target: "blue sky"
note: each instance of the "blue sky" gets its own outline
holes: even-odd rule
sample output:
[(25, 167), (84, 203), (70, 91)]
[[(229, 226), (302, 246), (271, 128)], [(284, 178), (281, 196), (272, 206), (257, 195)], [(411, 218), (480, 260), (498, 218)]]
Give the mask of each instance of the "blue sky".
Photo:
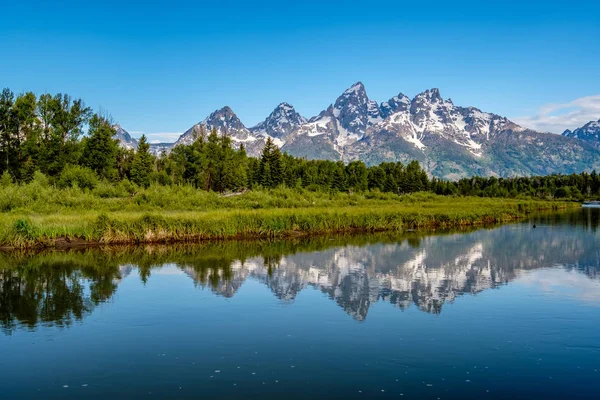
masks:
[(223, 1), (204, 2), (108, 1), (94, 2), (4, 2), (0, 20), (0, 85), (16, 92), (65, 92), (84, 99), (89, 106), (106, 110), (128, 131), (148, 133), (151, 140), (171, 139), (218, 108), (229, 104), (248, 127), (265, 118), (280, 101), (290, 102), (307, 118), (318, 113), (354, 82), (363, 81), (370, 97), (380, 102), (402, 92), (411, 97), (428, 88), (439, 87), (444, 98), (451, 97), (455, 104), (476, 106), (484, 110), (506, 115), (533, 128), (556, 131), (575, 127), (600, 116), (600, 1), (408, 1), (346, 2), (292, 1)]

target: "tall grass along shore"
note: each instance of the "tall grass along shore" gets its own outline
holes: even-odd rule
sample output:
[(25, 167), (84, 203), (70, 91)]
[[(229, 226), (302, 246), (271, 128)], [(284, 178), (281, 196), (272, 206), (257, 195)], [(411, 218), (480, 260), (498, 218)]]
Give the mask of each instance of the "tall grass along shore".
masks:
[(99, 185), (92, 190), (75, 187), (60, 189), (41, 180), (35, 180), (25, 185), (5, 185), (0, 192), (0, 246), (7, 248), (56, 247), (79, 245), (192, 242), (215, 239), (276, 238), (331, 233), (394, 231), (422, 228), (449, 228), (514, 221), (536, 211), (566, 208), (570, 203), (538, 200), (440, 196), (429, 193), (398, 195), (374, 191), (361, 193), (321, 192), (282, 188), (226, 195), (198, 190), (188, 186), (165, 186), (155, 185), (132, 192), (126, 187), (115, 185)]

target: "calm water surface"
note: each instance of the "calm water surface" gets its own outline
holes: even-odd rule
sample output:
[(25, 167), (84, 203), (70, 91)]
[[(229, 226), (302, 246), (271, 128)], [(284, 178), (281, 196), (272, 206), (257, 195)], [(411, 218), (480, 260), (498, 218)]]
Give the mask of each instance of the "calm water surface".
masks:
[(75, 251), (38, 254), (0, 253), (0, 399), (66, 398), (183, 398), (332, 399), (393, 398), (456, 399), (599, 399), (600, 387), (600, 254), (599, 209), (579, 212), (543, 217), (524, 223), (466, 232), (420, 235), (319, 238), (292, 242), (226, 243), (193, 246)]

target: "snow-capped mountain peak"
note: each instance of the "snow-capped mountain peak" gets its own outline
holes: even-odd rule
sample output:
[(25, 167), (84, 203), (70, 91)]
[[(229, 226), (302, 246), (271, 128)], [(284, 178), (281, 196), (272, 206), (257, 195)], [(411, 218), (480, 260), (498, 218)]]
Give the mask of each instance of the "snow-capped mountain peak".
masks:
[(591, 121), (583, 126), (572, 131), (568, 129), (564, 131), (562, 135), (566, 137), (575, 138), (583, 140), (600, 146), (600, 119), (597, 121)]
[[(248, 129), (228, 106), (214, 112), (184, 133), (175, 144), (191, 144), (199, 131), (209, 132), (214, 127), (219, 133), (230, 135), (235, 147), (244, 144), (249, 156), (259, 156), (268, 138), (290, 155), (307, 158), (350, 161), (361, 160), (370, 165), (388, 161), (399, 161), (406, 163), (416, 159), (434, 176), (453, 179), (474, 175), (493, 175), (504, 176), (579, 172), (585, 169), (600, 169), (600, 152), (597, 148), (600, 141), (600, 122), (593, 121), (578, 130), (564, 132), (564, 137), (527, 130), (504, 117), (472, 107), (456, 106), (451, 99), (444, 99), (438, 88), (428, 89), (411, 98), (401, 93), (380, 104), (369, 98), (362, 82), (357, 82), (341, 93), (334, 103), (309, 120), (299, 115), (289, 103), (280, 103), (262, 123)], [(570, 138), (587, 138), (592, 146)]]
[(380, 105), (380, 112), (383, 119), (387, 118), (392, 114), (399, 111), (407, 111), (411, 104), (411, 99), (402, 93), (397, 94), (399, 95), (392, 97), (389, 101), (385, 102)]
[(370, 117), (377, 119), (378, 109), (376, 114), (366, 92), (364, 86), (361, 82), (357, 82), (345, 91), (336, 101), (332, 110), (332, 114), (336, 121), (337, 129), (334, 140), (337, 146), (342, 147), (353, 143), (363, 138), (369, 125)]
[(241, 122), (237, 116), (229, 106), (224, 107), (215, 111), (209, 115), (206, 119), (200, 123), (204, 125), (211, 128), (216, 128), (220, 132), (226, 132), (246, 129), (242, 122)]
[(380, 107), (377, 102), (373, 100), (369, 100), (367, 104), (368, 125), (373, 125), (379, 122), (384, 119), (382, 115), (382, 111)]
[(294, 107), (288, 103), (284, 102), (279, 104), (265, 120), (254, 127), (250, 128), (250, 132), (256, 136), (271, 137), (276, 144), (281, 147), (285, 142), (286, 137), (299, 127), (307, 122), (307, 119), (297, 113)]
[(257, 140), (244, 125), (229, 106), (226, 106), (213, 112), (201, 122), (188, 129), (177, 141), (174, 145), (184, 144), (188, 145), (194, 142), (198, 135), (202, 133), (207, 134), (214, 128), (219, 134), (226, 134), (230, 136), (235, 144), (249, 142), (253, 142)]
[(347, 95), (349, 95), (355, 93), (360, 95), (364, 95), (366, 96), (365, 88), (362, 82), (358, 81), (360, 82), (357, 82), (346, 90), (342, 96)]

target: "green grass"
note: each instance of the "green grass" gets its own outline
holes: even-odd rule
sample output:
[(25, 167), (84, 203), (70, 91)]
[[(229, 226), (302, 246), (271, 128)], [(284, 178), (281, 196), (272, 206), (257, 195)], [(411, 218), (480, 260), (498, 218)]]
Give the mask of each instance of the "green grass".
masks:
[(75, 188), (58, 189), (43, 182), (33, 182), (27, 185), (9, 185), (0, 189), (0, 246), (25, 248), (65, 246), (90, 243), (113, 244), (194, 242), (213, 239), (276, 238), (329, 233), (395, 231), (422, 228), (451, 228), (512, 221), (539, 210), (566, 208), (567, 203), (516, 199), (496, 199), (472, 197), (447, 197), (424, 193), (401, 196), (386, 193), (372, 192), (351, 194), (343, 193), (323, 193), (284, 188), (267, 191), (255, 191), (233, 196), (224, 196), (187, 187), (156, 186), (131, 192), (131, 188), (102, 184), (92, 191)]

